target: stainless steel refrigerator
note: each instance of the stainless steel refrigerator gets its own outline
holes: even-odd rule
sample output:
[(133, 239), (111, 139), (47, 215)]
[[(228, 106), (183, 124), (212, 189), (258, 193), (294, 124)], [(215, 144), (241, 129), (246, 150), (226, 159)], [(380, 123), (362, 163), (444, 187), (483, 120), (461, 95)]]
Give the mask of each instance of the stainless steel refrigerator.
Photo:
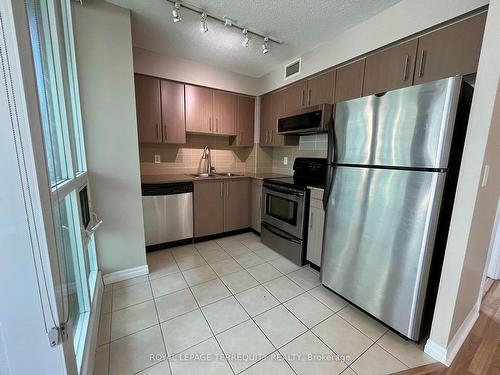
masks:
[(410, 339), (419, 340), (423, 309), (437, 229), (447, 177), (453, 136), (463, 81), (461, 76), (445, 79), (336, 104), (334, 123), (329, 132), (328, 175), (324, 198), (326, 213), (321, 273), (321, 280), (324, 285)]

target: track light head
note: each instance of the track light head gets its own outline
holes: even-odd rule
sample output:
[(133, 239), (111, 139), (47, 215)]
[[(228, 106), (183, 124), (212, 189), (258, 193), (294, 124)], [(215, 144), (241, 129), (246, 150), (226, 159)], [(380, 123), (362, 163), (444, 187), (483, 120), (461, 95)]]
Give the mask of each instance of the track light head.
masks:
[(270, 38), (266, 37), (265, 36), (264, 41), (262, 45), (262, 52), (263, 54), (267, 54), (269, 52), (268, 43), (269, 39)]
[(207, 15), (206, 13), (202, 13), (201, 15), (200, 22), (200, 32), (205, 33), (208, 31), (207, 22)]
[(244, 47), (248, 47), (249, 45), (250, 38), (249, 38), (247, 29), (245, 28), (243, 31), (244, 38), (242, 42), (242, 44)]
[(173, 7), (172, 10), (172, 15), (174, 24), (175, 23), (180, 22), (182, 19), (180, 13), (180, 3), (176, 2)]

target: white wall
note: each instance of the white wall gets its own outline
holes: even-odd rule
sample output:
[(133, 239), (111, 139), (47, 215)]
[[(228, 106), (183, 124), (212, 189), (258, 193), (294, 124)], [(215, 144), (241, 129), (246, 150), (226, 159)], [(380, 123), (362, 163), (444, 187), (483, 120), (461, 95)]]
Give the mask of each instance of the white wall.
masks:
[(133, 47), (134, 63), (134, 70), (135, 72), (188, 83), (241, 93), (252, 95), (258, 94), (258, 86), (259, 80), (255, 78), (219, 69), (211, 66), (180, 58), (157, 53), (141, 48)]
[(92, 198), (95, 210), (104, 222), (96, 235), (99, 266), (103, 274), (145, 265), (146, 261), (140, 179), (135, 102), (130, 14), (129, 10), (98, 0), (88, 0), (83, 7), (77, 3), (73, 4), (74, 29), (81, 102), (89, 176), (92, 187)]
[(488, 0), (404, 0), (369, 19), (337, 36), (329, 42), (325, 43), (302, 55), (302, 70), (301, 74), (285, 82), (283, 78), (283, 65), (261, 78), (259, 94), (262, 94), (298, 80), (317, 72), (342, 63), (346, 61), (421, 31), (488, 4)]
[[(481, 288), (500, 189), (500, 156), (498, 152), (500, 145), (500, 97), (497, 93), (500, 74), (500, 0), (494, 0), (490, 3), (479, 64), (473, 100), (452, 217), (430, 339), (431, 344), (443, 349), (447, 357), (452, 353), (461, 333), (460, 329), (467, 317), (477, 317), (478, 304), (482, 292)], [(481, 179), (485, 163), (491, 166), (488, 186), (481, 187)], [(495, 98), (497, 98), (497, 117), (492, 122)]]

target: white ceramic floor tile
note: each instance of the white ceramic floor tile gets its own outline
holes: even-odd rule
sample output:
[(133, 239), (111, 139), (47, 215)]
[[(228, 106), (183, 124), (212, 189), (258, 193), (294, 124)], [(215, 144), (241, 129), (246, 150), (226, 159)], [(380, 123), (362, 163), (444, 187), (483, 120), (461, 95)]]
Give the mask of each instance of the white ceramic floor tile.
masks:
[(103, 314), (110, 313), (112, 310), (112, 293), (111, 289), (110, 289), (103, 292), (101, 306), (101, 312), (100, 310), (101, 315)]
[(244, 246), (239, 240), (232, 238), (222, 238), (215, 241), (224, 249), (235, 248), (236, 248)]
[(242, 244), (240, 246), (236, 247), (225, 248), (225, 251), (229, 254), (234, 258), (239, 257), (246, 255), (252, 254), (252, 251), (246, 247)]
[(114, 290), (124, 287), (133, 285), (141, 283), (148, 281), (148, 275), (144, 275), (140, 276), (125, 280), (112, 284)]
[(177, 262), (178, 261), (183, 258), (192, 255), (197, 254), (196, 246), (189, 244), (189, 245), (185, 245), (176, 247), (171, 250), (172, 253)]
[(198, 306), (190, 290), (188, 289), (184, 289), (179, 291), (160, 297), (155, 300), (160, 322), (162, 322), (175, 317), (194, 310), (198, 308)]
[(241, 323), (251, 318), (249, 316), (234, 297), (231, 296), (211, 304), (202, 308), (206, 318), (215, 334), (217, 334), (225, 330)]
[(388, 329), (383, 325), (363, 312), (351, 305), (343, 309), (338, 312), (338, 315), (369, 337), (374, 341), (377, 341)]
[(276, 375), (293, 375), (295, 374), (289, 365), (288, 365), (279, 352), (272, 353), (264, 359), (250, 367), (241, 373), (244, 375), (265, 375), (269, 374)]
[(219, 262), (224, 260), (231, 259), (231, 257), (228, 253), (223, 250), (219, 248), (219, 249), (212, 250), (202, 253), (202, 257), (204, 258), (207, 263), (211, 264)]
[(169, 356), (179, 353), (213, 336), (211, 331), (201, 311), (198, 309), (167, 321), (161, 324), (161, 328), (165, 339), (165, 342)]
[(287, 274), (287, 278), (288, 277), (301, 286), (304, 290), (309, 290), (319, 285), (320, 285), (320, 280), (318, 275), (311, 271), (305, 268), (302, 268), (298, 270)]
[(195, 286), (191, 288), (194, 295), (200, 306), (204, 306), (229, 296), (232, 294), (223, 283), (220, 279), (215, 279)]
[(251, 273), (254, 278), (261, 283), (265, 283), (266, 282), (277, 278), (284, 275), (268, 263), (263, 263), (263, 264), (248, 268), (247, 271)]
[(310, 294), (317, 299), (327, 306), (332, 310), (336, 312), (348, 305), (348, 304), (345, 300), (338, 296), (334, 293), (323, 286), (321, 285), (309, 290)]
[(125, 337), (115, 341), (110, 344), (110, 375), (125, 375), (134, 374), (154, 364), (150, 358), (151, 354), (162, 356), (166, 355), (164, 344), (159, 326), (155, 326)]
[(408, 369), (409, 368), (379, 346), (375, 344), (359, 357), (351, 366), (358, 375), (381, 375), (390, 374)]
[(111, 330), (111, 340), (115, 340), (150, 327), (159, 323), (153, 299), (139, 304), (135, 305), (113, 312)]
[(204, 265), (208, 264), (207, 263), (201, 255), (197, 252), (192, 254), (181, 257), (183, 258), (178, 258), (176, 257), (177, 264), (179, 268), (183, 271), (192, 268)]
[(217, 275), (208, 264), (203, 266), (197, 267), (182, 272), (189, 286), (191, 286), (199, 284), (217, 278)]
[(144, 282), (138, 284), (113, 290), (113, 299), (112, 306), (114, 311), (139, 303), (144, 302), (153, 298), (149, 282)]
[(250, 241), (242, 241), (243, 244), (250, 249), (254, 251), (266, 248), (266, 244), (265, 246), (259, 239), (256, 240)]
[(312, 331), (333, 350), (339, 355), (346, 357), (346, 362), (351, 363), (360, 355), (374, 343), (374, 342), (351, 325), (338, 316), (334, 315), (313, 328)]
[(282, 256), (281, 255), (273, 250), (264, 245), (263, 247), (256, 250), (253, 252), (263, 259), (267, 260), (265, 261), (270, 261), (278, 258)]
[(168, 360), (165, 360), (152, 366), (138, 373), (137, 375), (171, 375), (170, 366)]
[(330, 316), (333, 315), (333, 311), (311, 296), (307, 293), (304, 293), (284, 303), (285, 307), (288, 309), (308, 327), (310, 328), (324, 320)]
[(176, 273), (178, 273), (180, 270), (175, 261), (171, 256), (171, 260), (165, 262), (161, 262), (155, 263), (148, 260), (149, 276), (150, 280), (156, 279), (160, 277)]
[(331, 350), (312, 333), (309, 331), (294, 340), (280, 349), (280, 352), (285, 358), (298, 375), (332, 375), (339, 374), (347, 367), (345, 363), (338, 359), (335, 353)]
[(100, 346), (106, 344), (110, 342), (111, 326), (111, 313), (107, 313), (109, 314), (102, 314), (100, 317), (98, 332), (98, 334), (97, 345)]
[(279, 301), (270, 294), (263, 286), (260, 285), (255, 287), (235, 295), (235, 296), (249, 314), (253, 317), (278, 305)]
[(165, 250), (154, 251), (146, 253), (147, 260), (148, 264), (151, 263), (155, 264), (158, 263), (168, 263), (175, 262), (173, 257), (172, 254), (172, 250), (170, 249), (163, 249)]
[(195, 243), (195, 245), (194, 245), (200, 253), (203, 253), (205, 251), (217, 249), (220, 249), (220, 247), (216, 241), (213, 241), (209, 240), (211, 241), (206, 241)]
[(195, 375), (199, 374), (208, 375), (233, 375), (232, 371), (228, 363), (225, 359), (222, 351), (214, 338), (211, 338), (175, 356), (171, 360), (172, 369), (174, 375)]
[(254, 266), (265, 263), (266, 261), (258, 256), (252, 252), (242, 255), (234, 257), (234, 258), (239, 264), (245, 268), (253, 267)]
[(257, 362), (275, 350), (273, 346), (251, 319), (218, 335), (217, 338), (225, 354), (231, 357), (229, 361), (231, 366), (235, 372), (237, 374), (247, 368), (254, 363)]
[(236, 272), (222, 277), (221, 279), (232, 292), (234, 294), (238, 293), (251, 288), (259, 284), (246, 270), (241, 270), (243, 271)]
[(154, 297), (158, 297), (164, 295), (180, 290), (187, 288), (188, 286), (184, 278), (180, 272), (165, 276), (152, 280), (151, 281), (151, 285)]
[(300, 335), (307, 331), (307, 327), (304, 325), (285, 308), (281, 305), (278, 306), (255, 317), (254, 320), (261, 329), (276, 348), (278, 348), (284, 345)]
[(283, 257), (279, 257), (268, 262), (271, 264), (277, 269), (284, 274), (287, 274), (291, 272), (299, 270), (302, 267), (300, 267), (294, 263), (287, 259)]
[(431, 364), (437, 361), (428, 355), (415, 343), (409, 340), (405, 340), (391, 331), (388, 331), (377, 343), (383, 348), (410, 368), (418, 367), (427, 364)]
[(97, 348), (95, 355), (94, 364), (94, 370), (93, 375), (108, 375), (109, 367), (109, 344), (106, 344), (101, 346)]
[(285, 276), (282, 277), (275, 279), (263, 284), (265, 288), (271, 292), (280, 302), (284, 302), (301, 294), (305, 291), (295, 283)]
[(218, 262), (211, 264), (211, 266), (219, 276), (223, 276), (232, 273), (239, 271), (243, 269), (233, 258), (229, 259)]

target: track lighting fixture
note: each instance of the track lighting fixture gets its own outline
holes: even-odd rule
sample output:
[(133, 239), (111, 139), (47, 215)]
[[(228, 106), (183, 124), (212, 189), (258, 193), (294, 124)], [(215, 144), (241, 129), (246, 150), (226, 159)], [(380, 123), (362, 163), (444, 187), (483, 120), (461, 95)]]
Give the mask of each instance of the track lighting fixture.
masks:
[(207, 22), (207, 15), (206, 13), (202, 13), (201, 15), (200, 22), (200, 32), (205, 33), (208, 31)]
[(182, 19), (180, 13), (180, 4), (177, 2), (175, 2), (174, 7), (173, 5), (172, 12), (173, 22), (176, 23), (181, 21)]
[(247, 28), (243, 29), (244, 41), (243, 39), (242, 44), (244, 47), (248, 47), (249, 45), (250, 38), (249, 38), (247, 29), (245, 29)]
[(263, 54), (267, 54), (269, 52), (268, 43), (269, 39), (270, 38), (266, 37), (265, 36), (264, 41), (262, 45), (262, 52)]
[(201, 8), (190, 4), (183, 0), (164, 0), (168, 3), (172, 5), (172, 21), (175, 23), (182, 21), (181, 12), (181, 7), (183, 11), (188, 10), (197, 14), (200, 15), (200, 32), (205, 34), (208, 30), (208, 18), (216, 23), (222, 23), (225, 27), (240, 30), (243, 34), (243, 39), (240, 40), (243, 47), (247, 48), (250, 46), (251, 34), (256, 37), (263, 39), (262, 49), (261, 50), (263, 54), (267, 54), (269, 51), (269, 44), (272, 42), (278, 44), (278, 45), (283, 43), (280, 39), (270, 36), (266, 36), (256, 31), (248, 29), (245, 27), (239, 26), (235, 20), (225, 15), (221, 17), (208, 13)]

